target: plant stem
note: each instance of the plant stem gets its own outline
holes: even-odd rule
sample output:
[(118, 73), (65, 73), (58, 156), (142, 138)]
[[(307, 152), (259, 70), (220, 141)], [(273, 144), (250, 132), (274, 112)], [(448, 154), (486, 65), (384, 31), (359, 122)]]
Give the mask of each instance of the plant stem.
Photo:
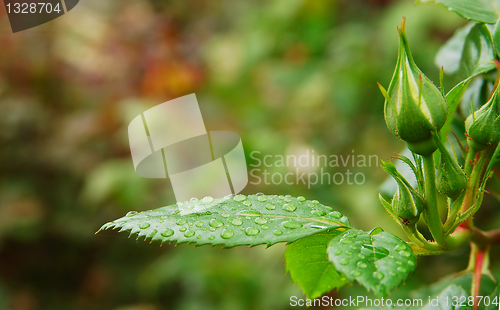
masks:
[(426, 207), (423, 213), (424, 218), (435, 241), (444, 248), (449, 248), (443, 234), (443, 225), (440, 218), (438, 209), (435, 170), (434, 159), (432, 154), (428, 156), (423, 156), (423, 161), (425, 173), (424, 177), (425, 181), (425, 191)]

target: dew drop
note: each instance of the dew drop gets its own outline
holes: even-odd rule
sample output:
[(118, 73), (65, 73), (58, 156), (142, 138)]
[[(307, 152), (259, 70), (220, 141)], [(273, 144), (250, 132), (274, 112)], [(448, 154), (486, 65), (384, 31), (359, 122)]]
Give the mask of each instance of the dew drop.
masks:
[(352, 252), (351, 251), (347, 251), (344, 253), (348, 256), (352, 256)]
[(257, 224), (262, 225), (267, 223), (267, 220), (266, 219), (261, 217), (258, 217), (253, 221)]
[(250, 227), (252, 226), (245, 228), (245, 234), (249, 236), (253, 236), (258, 234), (261, 231), (258, 228), (254, 227)]
[(267, 204), (266, 207), (266, 209), (271, 210), (273, 210), (277, 207), (275, 205), (271, 204)]
[(165, 237), (169, 237), (173, 235), (174, 233), (175, 232), (171, 229), (168, 229), (168, 228), (164, 230), (161, 234), (161, 236)]
[(229, 238), (233, 237), (234, 233), (234, 231), (230, 229), (228, 229), (224, 230), (221, 234), (221, 238), (225, 239), (229, 239)]
[(359, 277), (361, 274), (361, 272), (356, 270), (354, 270), (350, 272), (350, 275), (354, 277)]
[(246, 200), (246, 196), (239, 194), (235, 196), (234, 196), (233, 200), (238, 201), (242, 201)]
[(140, 229), (146, 229), (150, 227), (151, 226), (150, 223), (146, 222), (145, 223), (141, 223), (139, 226)]
[(398, 266), (397, 271), (403, 273), (407, 273), (407, 269), (403, 267), (399, 267)]
[(201, 229), (202, 231), (206, 231), (207, 229), (207, 227), (202, 227)]
[(216, 238), (213, 236), (209, 236), (208, 238), (209, 240), (213, 240)]
[(224, 213), (220, 215), (225, 218), (226, 218), (230, 216), (230, 214), (228, 213)]
[(299, 222), (295, 221), (286, 221), (288, 222), (284, 222), (283, 225), (286, 228), (294, 229), (303, 227), (303, 224)]
[(288, 202), (292, 202), (292, 199), (290, 198), (285, 198), (284, 201), (290, 203)]
[(245, 206), (250, 206), (248, 207), (252, 206), (252, 203), (250, 201), (246, 200), (242, 202)]
[(135, 211), (129, 211), (126, 215), (126, 217), (131, 217), (137, 214), (139, 212)]
[(263, 202), (267, 201), (267, 198), (265, 196), (261, 195), (262, 196), (258, 196), (257, 200), (261, 202)]
[(186, 227), (182, 227), (178, 230), (181, 232), (184, 232), (188, 229)]
[(201, 237), (203, 236), (199, 235), (195, 238), (197, 239), (201, 239)]
[(273, 234), (277, 236), (279, 236), (283, 234), (284, 233), (280, 230), (277, 230), (273, 231)]
[(411, 256), (411, 253), (407, 251), (400, 251), (399, 254), (404, 257), (406, 257), (406, 258)]
[(194, 198), (192, 198), (188, 201), (193, 202), (197, 202), (198, 200), (199, 199), (192, 197)]
[(336, 211), (334, 211), (327, 214), (329, 215), (329, 216), (333, 218), (339, 219), (343, 217), (343, 216), (340, 212)]
[(201, 221), (197, 221), (195, 224), (196, 227), (200, 227), (204, 226), (204, 223)]
[(361, 254), (360, 254), (357, 256), (361, 259), (365, 259), (365, 255)]
[(263, 225), (261, 228), (264, 230), (266, 230), (270, 228), (266, 225)]
[(223, 226), (223, 222), (221, 220), (215, 219), (211, 219), (213, 220), (210, 220), (209, 224), (212, 228), (213, 227), (217, 228)]
[(408, 263), (409, 266), (415, 266), (415, 262), (411, 260), (409, 260)]
[(191, 230), (189, 230), (185, 232), (184, 235), (186, 238), (189, 238), (194, 236), (195, 235), (195, 231)]
[(300, 196), (296, 199), (300, 202), (302, 202), (306, 200), (305, 197), (301, 196)]
[(376, 271), (373, 273), (373, 277), (374, 277), (379, 280), (382, 280), (384, 278), (384, 274), (378, 271)]
[(344, 265), (348, 265), (349, 261), (350, 260), (346, 258), (342, 258), (344, 259), (341, 259), (340, 264), (346, 266)]
[(242, 220), (238, 218), (232, 220), (232, 224), (235, 226), (239, 226), (242, 225)]
[(333, 253), (337, 256), (338, 256), (342, 254), (344, 252), (340, 249), (338, 249)]
[(358, 262), (357, 266), (362, 269), (363, 269), (367, 268), (367, 264), (363, 262)]
[(211, 227), (208, 229), (212, 232), (216, 231), (217, 228), (213, 227)]
[(259, 196), (265, 195), (261, 192), (259, 192), (254, 195)]
[(282, 209), (288, 212), (293, 212), (298, 208), (295, 205), (291, 204), (284, 204), (282, 208), (284, 208)]
[(176, 224), (179, 225), (183, 225), (187, 223), (188, 222), (184, 219), (181, 219), (177, 221)]
[(402, 244), (398, 244), (395, 248), (396, 251), (401, 251), (406, 250), (406, 246)]
[(203, 202), (208, 203), (210, 203), (214, 201), (214, 198), (210, 196), (207, 196), (203, 198)]

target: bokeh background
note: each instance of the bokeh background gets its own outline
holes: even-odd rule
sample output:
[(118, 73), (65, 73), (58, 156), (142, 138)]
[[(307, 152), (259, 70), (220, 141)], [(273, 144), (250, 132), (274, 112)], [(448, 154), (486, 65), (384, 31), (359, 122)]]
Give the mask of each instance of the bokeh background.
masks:
[[(129, 210), (147, 210), (176, 202), (168, 180), (150, 180), (137, 177), (133, 168), (127, 138), (127, 124), (139, 113), (162, 102), (196, 92), (207, 130), (232, 130), (240, 135), (246, 152), (259, 151), (263, 155), (299, 154), (307, 149), (328, 155), (376, 155), (385, 159), (405, 147), (387, 129), (383, 120), (383, 100), (375, 82), (388, 86), (396, 61), (398, 36), (396, 30), (404, 14), (407, 18), (407, 31), (416, 61), (426, 74), (437, 82), (439, 73), (433, 62), (437, 49), (465, 21), (454, 14), (434, 5), (414, 5), (413, 1), (363, 0), (326, 1), (310, 0), (211, 1), (207, 0), (81, 0), (79, 5), (65, 16), (34, 29), (12, 34), (4, 7), (0, 5), (0, 309), (18, 310), (99, 309), (134, 310), (186, 309), (288, 309), (290, 296), (304, 296), (285, 272), (283, 257), (285, 246), (224, 249), (216, 248), (151, 244), (111, 231), (93, 235), (102, 224), (122, 216)], [(355, 169), (367, 176), (364, 185), (317, 185), (309, 189), (303, 185), (248, 185), (243, 193), (289, 194), (318, 200), (346, 214), (355, 226), (366, 230), (379, 226), (401, 235), (378, 202), (377, 193), (386, 176), (378, 166)], [(443, 256), (419, 258), (417, 273), (392, 296), (410, 296), (413, 289), (466, 267), (467, 246)], [(366, 291), (356, 284), (329, 295), (336, 297), (367, 295)], [(270, 172), (283, 172), (285, 168), (268, 168)], [(445, 84), (448, 90), (454, 84), (451, 77)], [(343, 172), (342, 168), (330, 168), (330, 173)]]

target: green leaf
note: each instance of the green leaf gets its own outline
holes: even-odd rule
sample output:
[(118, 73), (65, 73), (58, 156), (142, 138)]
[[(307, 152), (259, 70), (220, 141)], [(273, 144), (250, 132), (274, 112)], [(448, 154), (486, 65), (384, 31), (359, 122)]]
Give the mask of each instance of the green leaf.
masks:
[[(455, 113), (459, 105), (460, 101), (468, 86), (471, 79), (481, 74), (485, 73), (494, 69), (496, 65), (492, 62), (495, 60), (495, 53), (490, 32), (487, 26), (483, 24), (475, 24), (470, 30), (466, 36), (463, 43), (461, 53), (459, 71), (463, 80), (450, 90), (446, 96), (448, 107), (448, 118), (441, 130), (441, 137), (445, 138), (446, 134), (451, 130), (451, 124)], [(457, 31), (450, 41), (458, 41), (464, 37), (464, 33), (467, 28), (467, 26)], [(438, 54), (450, 54), (450, 51), (443, 50)], [(456, 42), (449, 45), (459, 46), (461, 45)], [(436, 61), (438, 65), (440, 60), (437, 57)], [(443, 58), (446, 56), (440, 56)]]
[(387, 232), (378, 232), (369, 233), (357, 229), (353, 229), (342, 233), (331, 240), (328, 247), (328, 252), (329, 260), (333, 262), (337, 270), (347, 277), (350, 282), (355, 280), (366, 288), (373, 291), (380, 296), (384, 296), (405, 281), (408, 277), (415, 269), (416, 259), (410, 247), (401, 239)]
[(462, 76), (462, 79), (468, 79), (491, 70), (495, 68), (495, 64), (493, 62), (495, 59), (495, 51), (493, 45), (493, 40), (489, 28), (483, 24), (477, 24), (471, 28), (471, 29), (465, 40), (461, 58), (459, 71)]
[(466, 39), (471, 29), (475, 24), (471, 22), (463, 27), (458, 29), (449, 40), (442, 45), (437, 54), (435, 60), (435, 62), (438, 68), (444, 67), (445, 73), (450, 74), (455, 73), (459, 68)]
[(350, 224), (347, 218), (339, 212), (316, 201), (308, 201), (302, 197), (294, 198), (287, 196), (268, 196), (260, 194), (247, 196), (239, 195), (215, 199), (208, 197), (201, 200), (194, 199), (190, 201), (143, 212), (129, 212), (126, 216), (102, 226), (100, 230), (111, 228), (121, 228), (120, 231), (130, 231), (130, 235), (137, 234), (138, 238), (143, 237), (152, 241), (186, 243), (218, 245), (229, 247), (241, 245), (248, 245), (253, 246), (263, 244), (272, 245), (279, 242), (290, 242), (332, 228), (350, 228)]
[(464, 18), (472, 20), (479, 22), (493, 24), (497, 22), (499, 15), (492, 0), (421, 0), (421, 2), (431, 2), (443, 5), (450, 10), (455, 12)]
[(299, 285), (308, 298), (314, 299), (335, 288), (340, 288), (350, 282), (339, 274), (328, 259), (327, 252), (328, 243), (334, 237), (342, 233), (340, 230), (332, 230), (318, 233), (308, 237), (300, 239), (288, 245), (285, 254), (285, 259), (287, 271), (289, 271), (293, 281)]
[(495, 24), (492, 35), (493, 43), (496, 52), (500, 57), (500, 20)]
[[(435, 297), (431, 297), (431, 300), (421, 309), (424, 310), (461, 310), (472, 309), (472, 306), (468, 306), (468, 300), (469, 294), (461, 287), (454, 284), (451, 284), (442, 291), (439, 295)], [(460, 299), (461, 295), (466, 298), (465, 302), (462, 302), (464, 298)], [(456, 297), (459, 300), (455, 300)]]

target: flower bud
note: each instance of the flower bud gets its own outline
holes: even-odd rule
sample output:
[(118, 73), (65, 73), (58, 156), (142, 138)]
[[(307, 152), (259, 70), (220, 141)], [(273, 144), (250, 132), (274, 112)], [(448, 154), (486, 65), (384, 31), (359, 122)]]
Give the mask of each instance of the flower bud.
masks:
[(425, 205), (425, 201), (423, 198), (396, 169), (392, 163), (384, 160), (382, 168), (394, 178), (397, 183), (398, 188), (392, 200), (392, 210), (399, 218), (404, 225), (407, 226), (415, 224), (419, 219), (421, 213), (424, 209)]
[(416, 65), (412, 57), (405, 31), (405, 19), (403, 18), (401, 30), (398, 27), (399, 37), (399, 48), (398, 59), (395, 71), (387, 91), (386, 91), (379, 85), (386, 100), (384, 104), (384, 114), (386, 123), (390, 131), (397, 137), (407, 142), (408, 148), (415, 153), (426, 156), (431, 154), (438, 148), (432, 138), (431, 132), (440, 130), (446, 121), (447, 115), (447, 104), (441, 92), (423, 73)]
[(398, 183), (398, 189), (393, 198), (392, 203), (393, 212), (401, 219), (402, 223), (406, 226), (415, 224), (419, 219), (420, 214), (424, 210), (425, 204), (424, 199), (414, 189), (403, 182), (396, 180)]
[(487, 103), (482, 106), (478, 111), (472, 113), (465, 121), (465, 128), (468, 135), (468, 143), (471, 148), (477, 151), (479, 151), (491, 145), (496, 145), (500, 140), (500, 109), (498, 101), (498, 86)]
[(465, 174), (458, 164), (444, 147), (440, 147), (441, 154), (441, 158), (440, 163), (438, 167), (437, 180), (437, 188), (439, 192), (453, 199), (458, 198), (462, 191), (466, 188), (467, 184), (467, 178)]

